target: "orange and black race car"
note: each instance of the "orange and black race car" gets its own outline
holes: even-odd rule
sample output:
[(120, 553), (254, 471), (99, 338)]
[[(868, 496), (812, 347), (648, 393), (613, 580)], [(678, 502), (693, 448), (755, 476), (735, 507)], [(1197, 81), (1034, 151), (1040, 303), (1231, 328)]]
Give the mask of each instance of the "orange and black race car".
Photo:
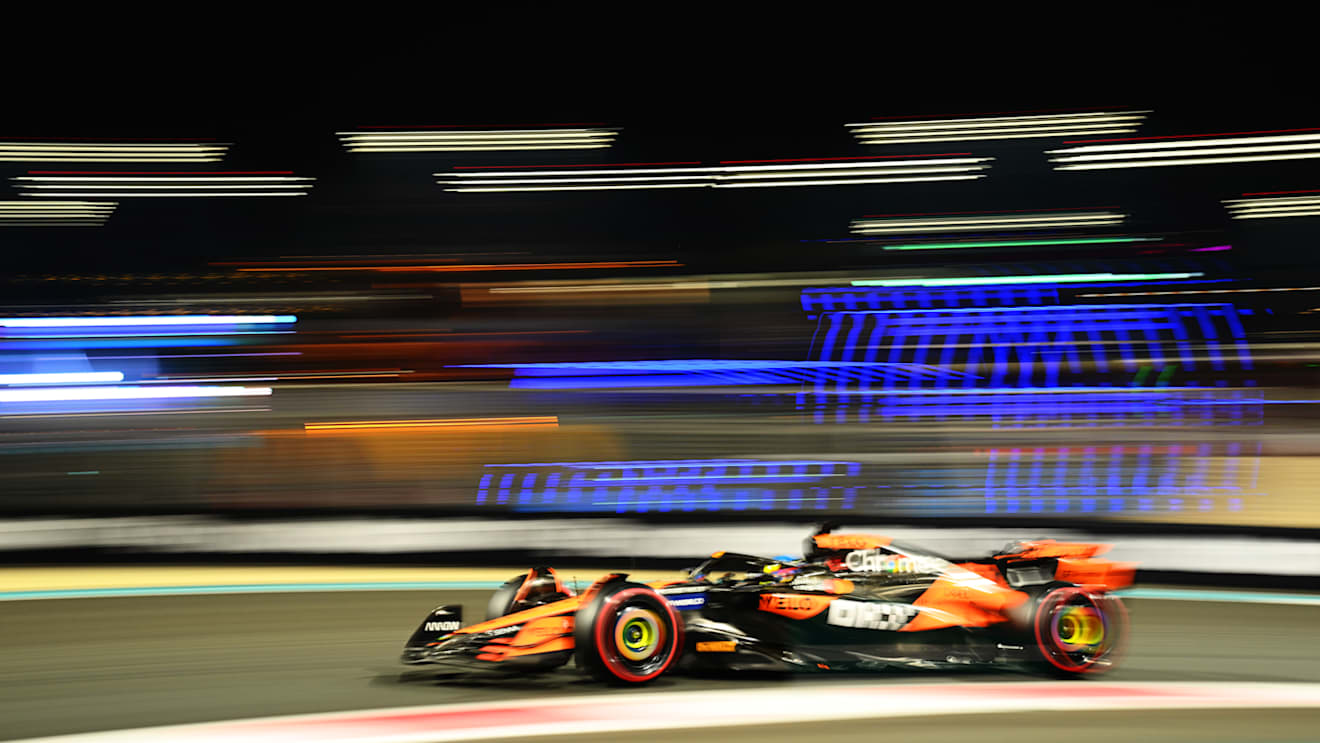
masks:
[(606, 575), (578, 594), (548, 568), (535, 568), (506, 582), (490, 599), (486, 621), (463, 627), (462, 606), (443, 606), (433, 611), (407, 642), (402, 659), (406, 663), (521, 672), (545, 671), (573, 659), (578, 667), (601, 680), (642, 684), (674, 669), (853, 671), (905, 666), (934, 668), (974, 664), (1006, 664), (1067, 676), (1096, 675), (1115, 666), (1127, 632), (1127, 612), (1112, 591), (1131, 585), (1136, 566), (1097, 558), (1107, 545), (1046, 540), (1013, 543), (999, 553), (972, 559), (951, 559), (877, 535), (833, 534), (827, 524), (806, 541), (803, 559), (765, 558), (719, 551), (688, 572), (686, 579), (639, 584), (620, 574)]

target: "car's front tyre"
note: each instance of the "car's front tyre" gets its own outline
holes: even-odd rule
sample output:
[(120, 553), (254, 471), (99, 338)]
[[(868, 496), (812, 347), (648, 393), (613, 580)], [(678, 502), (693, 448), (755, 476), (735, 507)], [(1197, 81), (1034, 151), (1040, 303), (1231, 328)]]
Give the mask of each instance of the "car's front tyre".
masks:
[(627, 582), (619, 582), (606, 585), (577, 612), (575, 623), (575, 660), (578, 666), (597, 679), (618, 683), (640, 684), (652, 681), (674, 666), (683, 648), (682, 625), (678, 614), (662, 596), (648, 586)]

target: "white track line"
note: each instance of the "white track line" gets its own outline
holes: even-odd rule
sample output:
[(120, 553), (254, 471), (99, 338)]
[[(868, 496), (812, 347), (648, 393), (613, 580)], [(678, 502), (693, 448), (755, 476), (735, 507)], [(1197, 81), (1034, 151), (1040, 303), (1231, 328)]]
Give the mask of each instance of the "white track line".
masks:
[(233, 741), (251, 743), (421, 743), (650, 730), (960, 714), (1134, 710), (1320, 708), (1320, 683), (1112, 683), (1092, 681), (961, 684), (788, 686), (770, 689), (576, 696), (535, 700), (387, 709), (243, 720), (29, 739), (28, 743), (215, 743)]

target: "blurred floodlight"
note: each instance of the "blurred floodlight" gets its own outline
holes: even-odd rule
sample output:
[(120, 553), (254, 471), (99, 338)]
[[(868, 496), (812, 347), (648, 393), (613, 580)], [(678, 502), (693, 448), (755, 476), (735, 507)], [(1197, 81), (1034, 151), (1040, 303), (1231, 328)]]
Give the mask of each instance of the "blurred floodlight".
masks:
[(993, 158), (928, 156), (908, 159), (852, 159), (848, 162), (823, 160), (757, 161), (726, 161), (715, 167), (618, 167), (601, 169), (487, 170), (435, 174), (450, 192), (476, 192), (673, 189), (710, 187), (719, 188), (793, 187), (964, 180), (981, 179)]
[(878, 145), (1053, 137), (1084, 136), (1131, 133), (1136, 131), (1149, 111), (1103, 112), (919, 120), (885, 121), (846, 124), (861, 145)]
[(431, 152), (598, 149), (612, 147), (618, 130), (601, 128), (543, 128), (539, 129), (493, 129), (471, 130), (444, 129), (424, 130), (355, 131), (337, 132), (338, 137), (349, 152), (368, 153), (408, 153)]
[(229, 146), (225, 143), (199, 142), (172, 142), (162, 143), (140, 142), (92, 142), (88, 141), (70, 142), (44, 141), (0, 141), (0, 162), (217, 162), (223, 159)]
[(30, 171), (28, 175), (13, 177), (23, 196), (78, 198), (171, 197), (255, 197), (308, 195), (316, 178), (295, 176), (286, 171), (189, 173), (184, 170), (176, 173), (127, 171), (92, 175), (73, 171)]
[(23, 201), (0, 201), (0, 227), (38, 227), (59, 226), (68, 227), (91, 226), (103, 226), (115, 210), (118, 202), (56, 201)]
[(1320, 192), (1295, 191), (1293, 192), (1279, 192), (1289, 194), (1262, 198), (1249, 198), (1223, 201), (1232, 219), (1251, 219), (1320, 216)]
[(851, 231), (855, 234), (871, 235), (922, 232), (934, 233), (956, 231), (1056, 229), (1064, 228), (1119, 225), (1127, 216), (1119, 212), (1096, 210), (1091, 211), (985, 214), (978, 215), (953, 213), (927, 216), (883, 216), (858, 219), (852, 222)]
[(1057, 170), (1085, 170), (1280, 161), (1320, 158), (1320, 133), (1270, 136), (1271, 132), (1243, 133), (1249, 136), (1223, 135), (1191, 135), (1184, 137), (1162, 137), (1155, 141), (1135, 141), (1119, 144), (1100, 141), (1093, 143), (1080, 142), (1076, 147), (1047, 151)]

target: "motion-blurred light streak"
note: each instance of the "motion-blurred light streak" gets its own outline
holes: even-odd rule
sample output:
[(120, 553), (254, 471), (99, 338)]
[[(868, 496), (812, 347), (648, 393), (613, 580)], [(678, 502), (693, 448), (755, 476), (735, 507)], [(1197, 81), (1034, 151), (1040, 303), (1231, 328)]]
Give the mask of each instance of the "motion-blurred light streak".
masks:
[(0, 201), (0, 227), (35, 227), (58, 226), (78, 227), (85, 226), (103, 226), (118, 206), (117, 202), (53, 201), (28, 200), (26, 201)]
[(149, 316), (76, 317), (0, 318), (0, 327), (23, 328), (52, 328), (145, 326), (209, 325), (229, 325), (294, 323), (298, 318), (294, 315), (147, 315)]
[(621, 190), (710, 187), (717, 188), (790, 187), (963, 180), (981, 179), (993, 158), (965, 156), (968, 152), (905, 158), (849, 158), (850, 163), (825, 159), (813, 161), (728, 161), (716, 166), (653, 168), (612, 168), (569, 170), (484, 170), (480, 172), (455, 171), (435, 174), (449, 192), (489, 192), (573, 190)]
[[(855, 310), (822, 313), (813, 343), (812, 356), (819, 361), (870, 362), (882, 357), (891, 363), (929, 364), (962, 370), (968, 377), (909, 381), (906, 387), (1047, 388), (1094, 386), (1097, 380), (1137, 387), (1133, 374), (1142, 362), (1157, 358), (1189, 375), (1227, 371), (1227, 361), (1234, 361), (1240, 369), (1252, 369), (1251, 356), (1238, 310), (1231, 304), (1074, 305), (1022, 307), (972, 307), (911, 310)], [(832, 390), (818, 384), (819, 392), (853, 388), (852, 382), (838, 385)], [(870, 380), (859, 380), (857, 389), (871, 390)], [(885, 388), (895, 388), (897, 379), (886, 380)]]
[(850, 230), (855, 234), (873, 235), (924, 232), (978, 231), (999, 229), (1016, 230), (1052, 229), (1091, 226), (1108, 226), (1121, 224), (1128, 216), (1120, 212), (1099, 210), (1085, 211), (1078, 210), (1035, 213), (1014, 213), (988, 214), (977, 216), (953, 213), (920, 217), (908, 216), (895, 216), (869, 217), (853, 220)]
[(1111, 140), (1098, 140), (1093, 143), (1079, 142), (1078, 146), (1047, 151), (1056, 170), (1086, 170), (1259, 162), (1320, 158), (1320, 133), (1273, 136), (1266, 132), (1244, 136), (1197, 135), (1152, 138), (1148, 141), (1137, 141), (1113, 144)]
[(1135, 132), (1150, 111), (1110, 112), (1098, 112), (912, 120), (877, 121), (845, 124), (859, 143), (865, 145), (893, 145), (922, 143), (1097, 135)]
[(132, 400), (188, 398), (256, 396), (265, 396), (273, 393), (270, 387), (185, 386), (148, 388), (131, 387), (71, 387), (28, 389), (0, 389), (0, 402), (26, 402), (112, 400)]
[(483, 428), (516, 426), (521, 427), (558, 427), (558, 416), (524, 416), (519, 417), (462, 418), (440, 419), (352, 421), (305, 423), (304, 430), (308, 432), (353, 431), (390, 431), (445, 428)]
[(8, 140), (0, 142), (0, 162), (217, 162), (223, 159), (229, 147), (227, 143), (201, 142), (162, 142), (90, 141), (25, 141)]
[(293, 175), (291, 171), (241, 171), (225, 172), (213, 171), (206, 173), (183, 171), (29, 171), (28, 175), (12, 177), (22, 195), (50, 198), (223, 197), (301, 196), (309, 194), (316, 178)]
[(634, 261), (606, 261), (539, 263), (425, 265), (356, 265), (322, 266), (291, 265), (275, 267), (241, 267), (236, 270), (246, 272), (292, 272), (365, 271), (388, 272), (469, 272), (501, 271), (564, 270), (623, 268), (679, 267), (684, 265), (674, 260), (638, 260)]
[(1192, 295), (1215, 294), (1289, 292), (1298, 291), (1320, 291), (1320, 286), (1311, 286), (1309, 287), (1285, 287), (1263, 288), (1176, 290), (1129, 292), (1093, 293), (1077, 295), (1082, 298), (1177, 295)]
[(600, 128), (542, 128), (538, 129), (475, 129), (469, 130), (447, 129), (423, 130), (357, 131), (336, 132), (347, 152), (364, 153), (411, 153), (436, 152), (600, 149), (612, 146), (618, 134), (618, 129)]
[(1309, 196), (1283, 196), (1268, 198), (1248, 198), (1222, 201), (1232, 219), (1252, 219), (1320, 216), (1320, 194)]
[(1158, 241), (1160, 238), (1126, 237), (1116, 237), (1114, 238), (1092, 238), (1016, 240), (975, 241), (917, 243), (898, 245), (884, 245), (883, 250), (907, 251), (914, 250), (935, 250), (1012, 247), (1031, 247), (1072, 245), (1117, 244)]
[(915, 286), (960, 286), (1038, 284), (1056, 284), (1129, 281), (1142, 281), (1162, 279), (1182, 279), (1199, 277), (1205, 274), (1197, 272), (1173, 272), (1169, 273), (1123, 274), (1104, 273), (1024, 275), (1012, 276), (986, 276), (955, 278), (934, 278), (855, 280), (850, 283), (854, 286), (877, 286), (892, 287)]
[(964, 372), (911, 363), (804, 361), (683, 359), (679, 360), (581, 362), (553, 362), (509, 364), (458, 365), (454, 368), (491, 368), (514, 369), (516, 377), (509, 382), (512, 389), (601, 389), (768, 385), (798, 386), (803, 384), (846, 383), (859, 380), (881, 383), (919, 379), (930, 381), (937, 379), (963, 380), (968, 375)]
[[(759, 510), (852, 507), (860, 485), (852, 481), (861, 473), (861, 463), (841, 460), (691, 459), (602, 462), (574, 462), (485, 465), (490, 471), (480, 476), (475, 503), (510, 507), (518, 511), (547, 511), (580, 512), (605, 511), (623, 512), (718, 510), (755, 508)], [(789, 491), (780, 493), (775, 486), (789, 486)]]
[(829, 287), (804, 289), (800, 296), (802, 309), (807, 312), (822, 311), (871, 309), (913, 309), (924, 308), (1053, 305), (1060, 304), (1057, 286), (1034, 284), (1023, 285), (932, 288), (920, 287), (879, 288), (857, 287)]
[(0, 374), (0, 385), (51, 385), (86, 384), (107, 382), (112, 383), (123, 381), (124, 373), (117, 371), (101, 372), (32, 373)]

